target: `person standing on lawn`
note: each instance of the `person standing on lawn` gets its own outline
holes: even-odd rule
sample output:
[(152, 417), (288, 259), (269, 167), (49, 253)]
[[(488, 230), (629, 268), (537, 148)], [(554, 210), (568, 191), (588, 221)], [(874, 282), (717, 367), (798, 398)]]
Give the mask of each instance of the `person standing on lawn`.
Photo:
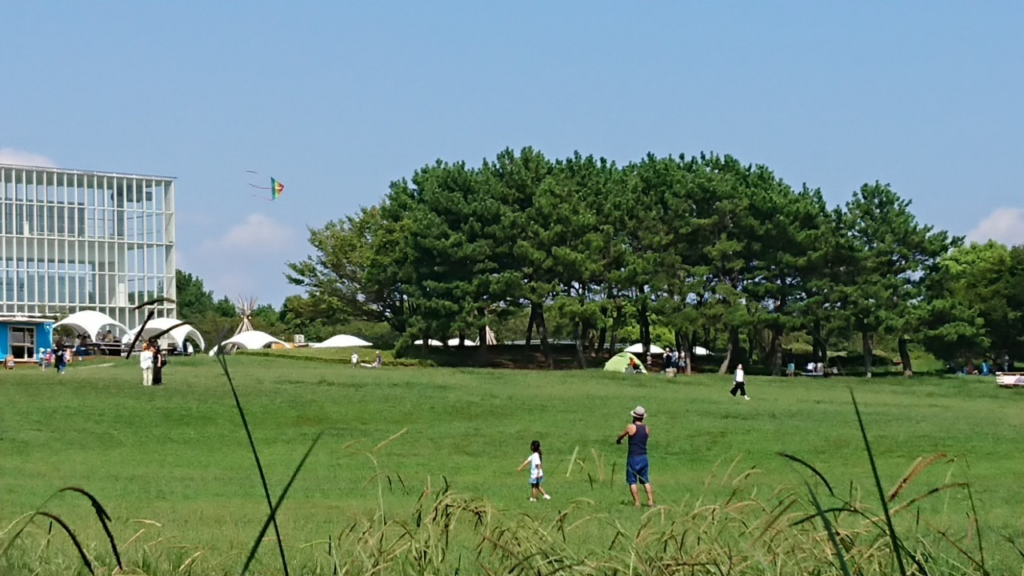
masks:
[(654, 499), (653, 488), (649, 480), (649, 463), (647, 453), (647, 444), (649, 436), (649, 429), (644, 422), (646, 414), (645, 409), (641, 406), (637, 406), (631, 413), (632, 421), (617, 438), (616, 443), (621, 444), (623, 439), (628, 437), (628, 448), (626, 468), (626, 478), (635, 507), (641, 506), (637, 484), (639, 482), (644, 485), (647, 496), (648, 506), (654, 507)]

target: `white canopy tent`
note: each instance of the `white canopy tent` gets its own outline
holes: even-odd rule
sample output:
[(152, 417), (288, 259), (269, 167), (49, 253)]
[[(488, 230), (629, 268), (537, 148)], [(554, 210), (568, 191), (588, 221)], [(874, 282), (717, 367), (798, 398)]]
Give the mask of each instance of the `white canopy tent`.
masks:
[[(643, 348), (642, 343), (637, 343), (624, 349), (625, 352), (636, 354), (643, 352)], [(693, 350), (693, 355), (698, 356), (710, 356), (712, 353), (705, 348), (700, 346), (695, 346)], [(660, 347), (652, 344), (649, 351), (653, 354), (663, 354), (665, 350)]]
[[(624, 351), (629, 353), (636, 354), (643, 353), (643, 343), (637, 343), (628, 347)], [(664, 349), (653, 344), (650, 344), (650, 352), (653, 354), (664, 354)]]
[[(464, 347), (474, 347), (479, 346), (479, 342), (465, 339), (463, 343)], [(459, 343), (459, 338), (456, 337), (448, 340), (447, 343), (449, 347), (458, 347)]]
[(238, 334), (226, 340), (219, 345), (214, 347), (208, 355), (215, 356), (220, 347), (224, 345), (226, 353), (238, 348), (252, 350), (264, 348), (276, 343), (277, 344), (286, 345), (283, 341), (261, 331), (253, 330), (249, 330)]
[[(431, 339), (427, 341), (428, 346), (437, 347), (443, 347), (445, 343), (435, 340)], [(424, 344), (423, 339), (419, 340), (415, 340), (413, 344), (419, 346)]]
[(87, 334), (92, 341), (98, 341), (100, 331), (105, 328), (118, 328), (120, 333), (124, 333), (128, 332), (128, 328), (111, 317), (98, 311), (90, 310), (85, 310), (70, 315), (66, 318), (54, 324), (54, 328), (61, 326), (68, 326), (73, 328), (79, 333)]
[[(190, 325), (187, 324), (176, 327), (165, 335), (181, 350), (186, 350), (186, 339), (191, 338), (198, 344), (200, 352), (205, 349), (205, 343), (203, 338), (199, 332)], [(149, 339), (166, 330), (176, 325), (181, 323), (181, 320), (170, 318), (154, 318), (145, 324), (145, 328), (142, 333), (142, 339)], [(135, 327), (123, 337), (123, 342), (128, 343), (134, 340), (139, 327)]]
[(352, 335), (338, 334), (320, 343), (310, 344), (314, 348), (340, 348), (363, 347), (369, 347), (373, 344)]

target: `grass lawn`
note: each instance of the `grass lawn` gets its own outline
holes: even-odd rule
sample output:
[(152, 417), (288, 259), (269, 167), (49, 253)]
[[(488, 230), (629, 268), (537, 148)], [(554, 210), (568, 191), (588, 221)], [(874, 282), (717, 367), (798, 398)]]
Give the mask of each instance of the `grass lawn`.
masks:
[[(279, 513), (290, 564), (325, 573), (326, 541), (354, 527), (372, 524), (382, 506), (386, 517), (407, 518), (428, 485), (432, 495), (446, 483), (457, 493), (486, 501), (497, 515), (553, 521), (571, 503), (594, 520), (578, 527), (567, 541), (579, 550), (606, 550), (618, 530), (632, 535), (651, 518), (629, 505), (622, 469), (626, 447), (613, 444), (637, 403), (649, 410), (651, 474), (659, 505), (680, 516), (701, 508), (698, 504), (742, 498), (760, 502), (778, 501), (781, 488), (800, 489), (806, 477), (824, 497), (825, 488), (806, 471), (776, 454), (784, 451), (809, 461), (828, 478), (839, 497), (881, 510), (848, 391), (855, 389), (886, 491), (890, 489), (918, 458), (942, 452), (949, 456), (918, 475), (895, 504), (948, 482), (970, 481), (990, 566), (1020, 572), (1021, 558), (1003, 536), (1024, 540), (1024, 394), (997, 388), (992, 378), (829, 380), (750, 378), (750, 402), (728, 396), (729, 378), (709, 376), (670, 379), (585, 371), (540, 372), (431, 368), (353, 369), (343, 364), (237, 356), (228, 360), (275, 498), (318, 431), (326, 431)], [(213, 358), (172, 359), (164, 374), (165, 387), (143, 388), (135, 360), (103, 367), (100, 360), (71, 366), (64, 376), (27, 367), (0, 374), (0, 531), (62, 486), (78, 486), (93, 492), (113, 515), (113, 531), (125, 557), (148, 573), (176, 572), (189, 558), (196, 574), (237, 573), (268, 511), (260, 482), (229, 388)], [(978, 548), (966, 490), (951, 489), (938, 493), (896, 519), (902, 531), (945, 530), (960, 546)], [(58, 535), (42, 550), (48, 523), (39, 519), (0, 563), (11, 574), (37, 565), (58, 574), (80, 564), (67, 538)], [(67, 520), (100, 564), (111, 564), (105, 537), (85, 499), (63, 494), (46, 507)], [(534, 438), (542, 441), (549, 502), (528, 503), (527, 472), (515, 473)], [(273, 573), (277, 545), (267, 540), (259, 553), (259, 568)], [(377, 444), (402, 431), (393, 441), (369, 456)], [(576, 448), (579, 461), (567, 478), (570, 459)]]

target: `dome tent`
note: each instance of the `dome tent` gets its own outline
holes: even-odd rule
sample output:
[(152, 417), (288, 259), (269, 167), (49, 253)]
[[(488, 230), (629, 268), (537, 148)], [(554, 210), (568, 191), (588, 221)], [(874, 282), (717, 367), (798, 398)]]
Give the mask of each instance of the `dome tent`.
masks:
[(642, 362), (639, 361), (633, 354), (626, 352), (620, 352), (608, 360), (604, 367), (605, 371), (617, 372), (621, 373), (626, 371), (630, 364), (631, 359), (635, 361), (637, 366), (642, 373), (646, 374), (647, 372)]
[[(643, 353), (643, 343), (637, 343), (628, 347), (622, 351), (635, 354)], [(662, 354), (666, 351), (660, 347), (653, 344), (650, 345), (650, 353), (655, 354)]]
[(310, 346), (314, 348), (341, 348), (364, 347), (369, 347), (373, 344), (352, 335), (338, 334), (320, 343), (311, 344)]
[[(166, 335), (174, 342), (178, 349), (182, 350), (186, 349), (186, 339), (191, 338), (198, 344), (199, 350), (205, 350), (205, 341), (199, 332), (189, 324), (178, 325), (183, 321), (172, 318), (155, 318), (146, 322), (141, 339), (149, 339), (173, 327)], [(122, 340), (126, 343), (131, 343), (138, 332), (138, 326), (126, 334)]]
[(226, 340), (211, 350), (209, 355), (214, 357), (222, 346), (227, 354), (238, 348), (252, 350), (264, 348), (276, 343), (284, 346), (284, 342), (272, 336), (261, 331), (253, 330), (249, 330), (238, 334)]
[(87, 334), (92, 341), (98, 341), (100, 332), (103, 328), (112, 327), (119, 328), (122, 333), (128, 332), (127, 327), (106, 314), (93, 310), (85, 310), (69, 315), (67, 318), (55, 323), (53, 327), (67, 326), (74, 329), (79, 333)]

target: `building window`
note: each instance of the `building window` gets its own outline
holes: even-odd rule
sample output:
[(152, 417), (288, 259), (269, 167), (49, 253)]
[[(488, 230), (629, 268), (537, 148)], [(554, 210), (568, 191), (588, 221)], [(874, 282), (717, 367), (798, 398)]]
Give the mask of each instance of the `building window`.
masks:
[(9, 338), (11, 354), (16, 360), (31, 360), (35, 358), (36, 334), (35, 327), (12, 326), (9, 329)]

